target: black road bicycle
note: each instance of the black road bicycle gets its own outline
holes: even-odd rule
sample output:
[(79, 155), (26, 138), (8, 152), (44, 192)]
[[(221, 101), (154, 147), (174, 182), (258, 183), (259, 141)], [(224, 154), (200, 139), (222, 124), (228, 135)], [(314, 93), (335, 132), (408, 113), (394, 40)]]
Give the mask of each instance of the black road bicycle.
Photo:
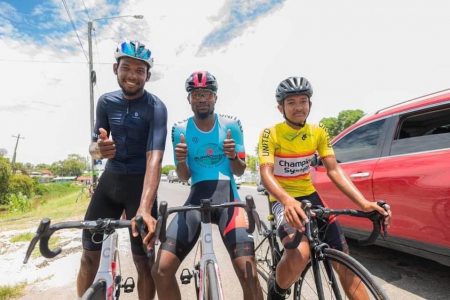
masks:
[[(373, 229), (368, 239), (358, 241), (358, 245), (371, 245), (381, 233), (386, 236), (383, 216), (374, 211), (369, 213), (351, 209), (341, 209), (337, 210), (320, 207), (314, 209), (309, 201), (305, 200), (302, 203), (309, 220), (305, 225), (305, 234), (310, 244), (310, 260), (300, 277), (287, 293), (294, 299), (389, 299), (384, 291), (374, 280), (369, 271), (356, 260), (347, 254), (331, 248), (321, 240), (321, 233), (317, 223), (318, 219), (328, 220), (330, 216), (344, 215), (367, 218), (372, 221)], [(275, 276), (276, 267), (283, 254), (281, 243), (277, 237), (275, 220), (271, 208), (271, 204), (269, 200), (269, 210), (268, 223), (261, 221), (261, 227), (255, 235), (255, 252), (258, 274), (264, 281), (268, 282), (270, 276)], [(343, 286), (346, 280), (357, 284), (348, 287), (346, 293)], [(344, 269), (339, 277), (336, 269)], [(385, 203), (380, 201), (379, 205), (384, 207)], [(356, 276), (357, 280), (352, 280)]]

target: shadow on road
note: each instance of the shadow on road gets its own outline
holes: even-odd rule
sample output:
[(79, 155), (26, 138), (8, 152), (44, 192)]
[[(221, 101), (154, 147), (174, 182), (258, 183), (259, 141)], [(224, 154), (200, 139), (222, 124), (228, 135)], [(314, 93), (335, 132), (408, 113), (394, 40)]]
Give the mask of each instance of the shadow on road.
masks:
[(382, 247), (376, 246), (363, 247), (359, 246), (352, 240), (348, 240), (351, 255), (364, 265), (372, 274), (380, 278), (388, 283), (425, 299), (450, 299), (449, 287), (450, 283), (450, 267), (439, 264), (433, 261)]

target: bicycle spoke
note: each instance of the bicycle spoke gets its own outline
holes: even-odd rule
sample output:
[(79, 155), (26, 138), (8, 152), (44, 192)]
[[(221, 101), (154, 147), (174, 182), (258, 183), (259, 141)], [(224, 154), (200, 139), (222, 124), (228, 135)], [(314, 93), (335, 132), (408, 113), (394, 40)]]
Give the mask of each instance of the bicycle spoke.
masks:
[[(353, 259), (342, 253), (335, 254), (339, 251), (333, 250), (327, 250), (327, 254), (325, 254), (325, 260), (320, 261), (318, 270), (322, 283), (322, 290), (324, 294), (324, 299), (387, 299), (382, 291), (372, 279), (372, 275)], [(319, 297), (317, 287), (314, 279), (313, 270), (310, 264), (308, 264), (300, 279), (295, 285), (294, 291), (295, 299), (316, 299)], [(326, 265), (328, 260), (333, 266), (331, 272), (327, 272)]]

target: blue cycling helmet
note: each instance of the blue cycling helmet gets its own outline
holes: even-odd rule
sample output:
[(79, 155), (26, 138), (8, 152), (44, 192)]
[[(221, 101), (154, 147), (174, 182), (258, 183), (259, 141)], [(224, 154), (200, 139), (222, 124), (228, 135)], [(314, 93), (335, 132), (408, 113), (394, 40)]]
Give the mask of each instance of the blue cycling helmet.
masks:
[(146, 48), (144, 44), (137, 41), (124, 41), (120, 44), (119, 44), (115, 52), (115, 57), (117, 62), (123, 57), (128, 57), (140, 60), (146, 62), (149, 67), (149, 69), (153, 67), (153, 59), (151, 51), (147, 48)]

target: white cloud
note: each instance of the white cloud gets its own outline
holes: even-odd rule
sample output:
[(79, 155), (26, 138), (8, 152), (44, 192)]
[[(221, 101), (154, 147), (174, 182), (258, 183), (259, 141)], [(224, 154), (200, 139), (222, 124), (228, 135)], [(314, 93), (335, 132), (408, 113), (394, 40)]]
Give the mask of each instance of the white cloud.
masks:
[[(309, 121), (318, 122), (322, 117), (335, 116), (340, 110), (360, 108), (367, 112), (411, 98), (448, 87), (450, 45), (447, 38), (450, 21), (446, 15), (450, 7), (447, 1), (379, 1), (372, 3), (361, 3), (355, 0), (316, 2), (290, 0), (240, 27), (232, 39), (197, 55), (205, 39), (230, 21), (230, 6), (228, 1), (147, 1), (140, 0), (124, 1), (115, 7), (102, 0), (85, 1), (92, 18), (120, 15), (144, 14), (144, 20), (126, 18), (95, 22), (94, 61), (97, 74), (96, 99), (103, 93), (119, 88), (112, 72), (113, 51), (117, 42), (124, 38), (143, 40), (153, 51), (156, 63), (151, 81), (147, 85), (148, 90), (156, 94), (166, 103), (169, 113), (169, 127), (176, 121), (191, 115), (184, 88), (184, 81), (191, 72), (200, 69), (207, 69), (217, 76), (219, 83), (219, 97), (216, 108), (218, 112), (237, 116), (243, 122), (247, 152), (253, 154), (260, 129), (283, 119), (276, 109), (274, 91), (280, 80), (292, 75), (302, 75), (311, 80), (314, 88), (313, 106)], [(19, 143), (18, 161), (33, 163), (51, 162), (65, 158), (70, 152), (86, 155), (89, 141), (89, 113), (88, 68), (73, 31), (48, 36), (42, 44), (25, 35), (18, 39), (14, 28), (9, 27), (4, 34), (0, 32), (0, 60), (3, 95), (0, 105), (0, 148), (6, 148), (10, 157), (13, 153), (15, 140), (10, 136), (19, 133), (26, 138)], [(83, 22), (86, 18), (82, 4), (72, 2), (80, 36), (87, 51), (87, 25)], [(164, 164), (173, 162), (169, 135)], [(67, 15), (58, 1), (58, 15), (67, 23)], [(43, 61), (29, 64), (28, 60)], [(63, 61), (72, 63), (50, 63)]]

